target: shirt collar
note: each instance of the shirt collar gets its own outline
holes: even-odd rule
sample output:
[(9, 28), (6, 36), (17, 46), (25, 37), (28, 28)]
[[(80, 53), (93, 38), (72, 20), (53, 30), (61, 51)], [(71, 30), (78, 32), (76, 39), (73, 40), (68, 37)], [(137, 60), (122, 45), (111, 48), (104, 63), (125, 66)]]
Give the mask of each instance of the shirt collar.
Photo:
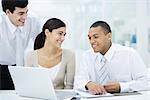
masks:
[(96, 54), (93, 49), (89, 51), (93, 51), (90, 53), (92, 53), (94, 60), (99, 59), (100, 62), (103, 56), (100, 52), (96, 52)]
[[(12, 23), (6, 14), (5, 17), (6, 15), (5, 19), (6, 17), (6, 22), (9, 29), (12, 35), (13, 34), (14, 34), (16, 30), (17, 28), (19, 28), (12, 24)], [(23, 27), (19, 27), (22, 33), (23, 30)]]
[(115, 53), (115, 44), (113, 42), (111, 46), (104, 56), (109, 62), (110, 62), (112, 58)]

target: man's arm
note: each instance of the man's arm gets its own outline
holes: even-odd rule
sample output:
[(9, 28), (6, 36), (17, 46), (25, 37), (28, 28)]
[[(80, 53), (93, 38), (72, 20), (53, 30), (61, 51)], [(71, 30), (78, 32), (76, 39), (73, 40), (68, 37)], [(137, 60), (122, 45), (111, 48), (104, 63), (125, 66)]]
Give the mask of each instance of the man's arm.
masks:
[(95, 73), (91, 70), (94, 70), (93, 63), (91, 59), (87, 59), (90, 58), (91, 58), (91, 56), (85, 53), (84, 56), (81, 57), (81, 55), (79, 55), (80, 58), (77, 57), (77, 61), (81, 62), (79, 64), (78, 66), (78, 63), (76, 67), (75, 80), (74, 85), (74, 89), (79, 90), (86, 90), (84, 91), (88, 90), (91, 94), (102, 94), (106, 93), (106, 92), (103, 86), (99, 84), (92, 82), (92, 80), (94, 80), (91, 75), (94, 75), (91, 73)]
[(28, 20), (27, 21), (31, 24), (30, 29), (31, 33), (30, 31), (30, 38), (34, 41), (36, 37), (42, 30), (42, 25), (41, 21), (36, 14), (32, 13), (33, 12), (28, 12)]
[(131, 70), (130, 68), (131, 76), (132, 80), (127, 82), (120, 82), (121, 90), (121, 92), (125, 92), (128, 91), (126, 92), (134, 91), (138, 91), (147, 90), (148, 88), (148, 81), (147, 70), (146, 66), (143, 61), (139, 54), (134, 50), (133, 50), (131, 55), (130, 56), (130, 66)]
[(105, 90), (109, 93), (119, 93), (120, 91), (120, 83), (116, 82), (110, 82), (112, 83), (108, 83), (104, 85)]
[(131, 92), (136, 91), (147, 90), (148, 88), (148, 80), (146, 67), (144, 63), (136, 51), (133, 50), (130, 54), (128, 58), (129, 62), (130, 61), (128, 66), (130, 66), (129, 69), (130, 67), (131, 76), (130, 74), (131, 78), (123, 81), (119, 81), (118, 83), (109, 83), (104, 86), (107, 92), (113, 93), (116, 92)]
[(85, 86), (89, 81), (90, 80), (89, 77), (88, 71), (89, 69), (88, 68), (89, 66), (87, 61), (86, 54), (83, 55), (83, 52), (80, 52), (76, 53), (76, 64), (75, 73), (74, 88), (76, 90), (82, 90), (86, 91)]

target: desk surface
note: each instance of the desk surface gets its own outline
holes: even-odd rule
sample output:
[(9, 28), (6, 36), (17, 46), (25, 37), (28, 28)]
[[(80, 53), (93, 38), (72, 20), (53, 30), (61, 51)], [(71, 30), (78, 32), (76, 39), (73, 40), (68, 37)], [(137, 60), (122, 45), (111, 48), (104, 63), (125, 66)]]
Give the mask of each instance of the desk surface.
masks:
[[(120, 96), (106, 97), (95, 98), (89, 99), (79, 99), (82, 100), (148, 100), (150, 97), (150, 91), (144, 91), (139, 93), (142, 93), (139, 95), (130, 95)], [(0, 90), (0, 100), (41, 100), (39, 99), (31, 98), (21, 97), (17, 95), (16, 94), (14, 90)], [(62, 92), (66, 91), (64, 90), (65, 91), (60, 91)], [(69, 91), (72, 92), (72, 90)]]

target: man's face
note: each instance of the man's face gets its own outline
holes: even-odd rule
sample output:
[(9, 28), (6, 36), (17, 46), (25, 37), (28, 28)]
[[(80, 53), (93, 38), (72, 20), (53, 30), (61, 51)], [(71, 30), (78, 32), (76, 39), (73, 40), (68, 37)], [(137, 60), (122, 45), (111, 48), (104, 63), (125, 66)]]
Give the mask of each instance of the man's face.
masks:
[(12, 13), (8, 10), (6, 10), (6, 13), (12, 23), (13, 24), (18, 27), (19, 26), (23, 26), (27, 17), (28, 8), (27, 7), (23, 8), (15, 7), (15, 9), (13, 13)]
[(110, 46), (111, 40), (111, 33), (106, 33), (106, 31), (100, 26), (96, 27), (94, 27), (90, 28), (88, 35), (90, 43), (95, 53), (96, 52), (102, 52), (100, 53), (105, 54), (108, 50)]

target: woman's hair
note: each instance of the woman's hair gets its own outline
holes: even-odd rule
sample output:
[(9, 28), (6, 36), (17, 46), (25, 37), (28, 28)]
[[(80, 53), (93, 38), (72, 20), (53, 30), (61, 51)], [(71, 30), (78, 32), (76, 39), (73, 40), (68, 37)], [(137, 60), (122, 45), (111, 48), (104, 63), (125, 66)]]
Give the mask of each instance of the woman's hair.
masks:
[(51, 32), (55, 29), (62, 27), (66, 27), (65, 23), (59, 19), (55, 18), (50, 18), (52, 19), (47, 20), (45, 24), (43, 25), (42, 32), (39, 34), (37, 36), (34, 42), (34, 50), (42, 48), (44, 45), (46, 37), (45, 32), (46, 28), (47, 29)]

